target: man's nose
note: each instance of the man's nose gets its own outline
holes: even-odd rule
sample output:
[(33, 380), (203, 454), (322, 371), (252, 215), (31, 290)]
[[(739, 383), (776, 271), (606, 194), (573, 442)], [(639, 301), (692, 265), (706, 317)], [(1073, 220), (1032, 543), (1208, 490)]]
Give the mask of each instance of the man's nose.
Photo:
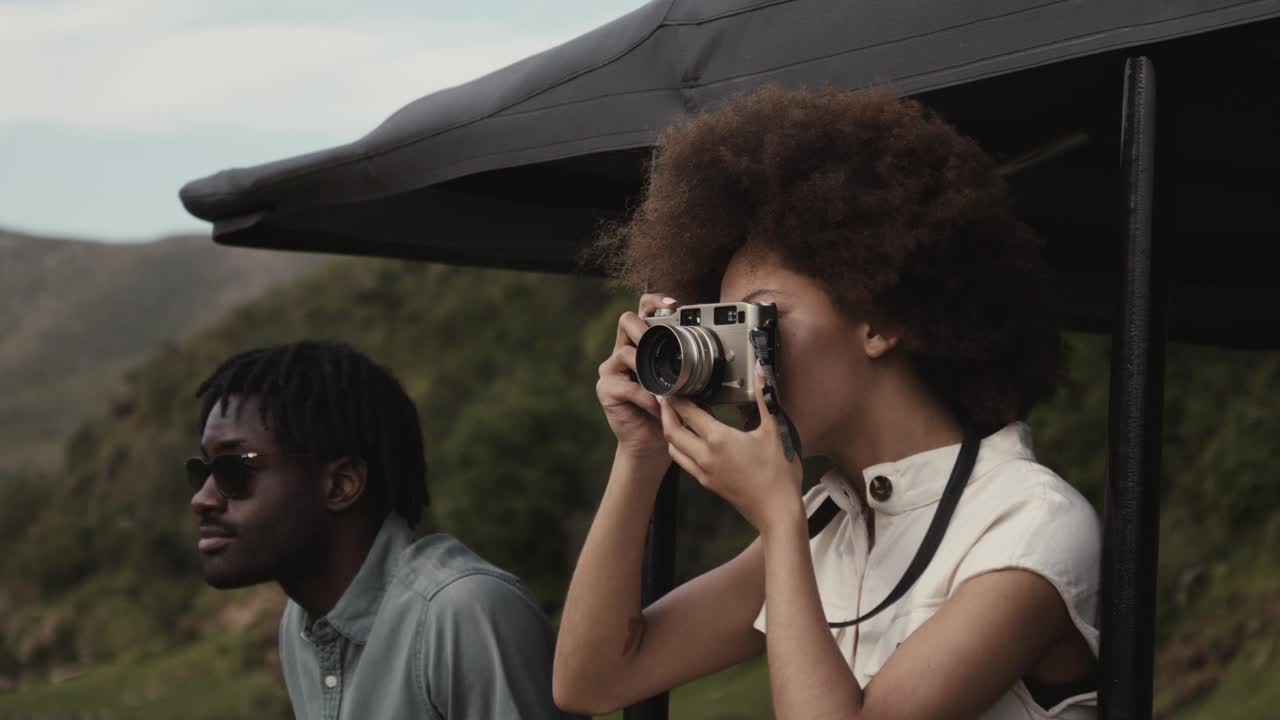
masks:
[(225, 509), (225, 500), (215, 488), (212, 473), (206, 477), (204, 482), (191, 498), (191, 509), (198, 517), (212, 511), (220, 511)]

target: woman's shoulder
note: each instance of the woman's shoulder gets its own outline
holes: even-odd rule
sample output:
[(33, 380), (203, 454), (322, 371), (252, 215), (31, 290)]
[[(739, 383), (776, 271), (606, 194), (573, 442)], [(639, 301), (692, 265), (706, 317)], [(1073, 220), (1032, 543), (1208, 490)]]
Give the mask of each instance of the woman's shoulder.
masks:
[(1056, 510), (1078, 515), (1097, 517), (1093, 506), (1082, 493), (1053, 470), (1032, 458), (1011, 458), (1003, 461), (988, 470), (980, 476), (982, 493), (1005, 498), (1003, 504), (1022, 504), (1032, 506), (1049, 506)]
[(984, 441), (968, 494), (986, 508), (1004, 519), (1020, 518), (1033, 523), (1042, 530), (1050, 526), (1060, 527), (1082, 537), (1101, 537), (1101, 525), (1093, 505), (1074, 487), (1053, 470), (1038, 461), (1031, 449), (1030, 428), (1020, 421), (1009, 426)]
[(1063, 599), (1070, 619), (1093, 650), (1098, 648), (1097, 606), (1101, 577), (1102, 551), (1102, 529), (1098, 514), (1090, 502), (1074, 487), (1052, 470), (1029, 457), (1002, 462), (980, 486), (982, 491), (969, 499), (993, 512), (993, 518), (965, 554), (952, 579), (952, 591), (967, 579), (992, 571), (1015, 569), (1031, 572), (1049, 582)]
[(1013, 458), (992, 466), (975, 486), (973, 495), (964, 499), (985, 515), (985, 527), (970, 551), (966, 564), (971, 567), (961, 577), (1003, 567), (1028, 569), (1045, 576), (1066, 595), (1096, 592), (1102, 549), (1102, 529), (1098, 514), (1090, 502), (1074, 487), (1052, 470), (1030, 458)]

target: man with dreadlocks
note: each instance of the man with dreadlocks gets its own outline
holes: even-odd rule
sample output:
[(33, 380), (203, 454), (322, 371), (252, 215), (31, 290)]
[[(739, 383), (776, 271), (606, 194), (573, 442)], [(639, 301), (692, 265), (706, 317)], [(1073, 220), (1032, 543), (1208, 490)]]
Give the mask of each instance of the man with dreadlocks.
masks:
[(277, 581), (289, 597), (279, 632), (280, 659), (297, 718), (560, 718), (551, 700), (552, 634), (540, 609), (521, 589), (516, 578), (485, 562), (452, 537), (438, 533), (415, 540), (414, 530), (428, 501), (423, 445), (416, 408), (393, 375), (345, 344), (301, 342), (245, 352), (227, 359), (199, 387), (202, 455), (186, 462), (194, 494), (190, 504), (199, 521), (198, 549), (207, 583), (221, 589)]

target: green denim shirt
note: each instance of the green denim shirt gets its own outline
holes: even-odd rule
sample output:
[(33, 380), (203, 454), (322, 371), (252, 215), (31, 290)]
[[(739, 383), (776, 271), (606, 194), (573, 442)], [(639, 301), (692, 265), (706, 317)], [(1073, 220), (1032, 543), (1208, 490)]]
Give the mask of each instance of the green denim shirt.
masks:
[(554, 638), (543, 613), (521, 589), (516, 578), (487, 563), (454, 538), (440, 533), (419, 539), (398, 515), (389, 515), (356, 577), (332, 610), (314, 622), (291, 600), (287, 605), (280, 624), (279, 644), (282, 669), (296, 717), (302, 720), (435, 719), (562, 718), (550, 695)]

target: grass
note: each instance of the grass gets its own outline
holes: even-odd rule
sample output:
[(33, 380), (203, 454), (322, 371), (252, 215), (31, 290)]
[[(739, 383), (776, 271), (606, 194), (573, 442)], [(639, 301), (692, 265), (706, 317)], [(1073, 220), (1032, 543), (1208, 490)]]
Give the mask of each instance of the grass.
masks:
[(1171, 716), (1176, 720), (1252, 720), (1256, 718), (1275, 717), (1280, 704), (1280, 648), (1274, 636), (1253, 637), (1244, 644), (1232, 663), (1224, 679), (1205, 697)]
[[(267, 671), (259, 669), (246, 673), (247, 666), (255, 665), (259, 646), (242, 636), (207, 641), (139, 662), (101, 667), (61, 682), (30, 687), (11, 693), (0, 693), (0, 720), (117, 720), (167, 720), (178, 717), (188, 720), (291, 717), (284, 691)], [(763, 656), (673, 691), (671, 699), (671, 717), (707, 720), (763, 720), (772, 717), (766, 664)], [(621, 720), (622, 712), (607, 716), (609, 720)]]
[[(1164, 687), (1157, 687), (1157, 716), (1175, 720), (1235, 720), (1276, 717), (1280, 701), (1280, 576), (1275, 572), (1274, 547), (1280, 535), (1280, 517), (1259, 532), (1243, 539), (1234, 557), (1223, 559), (1207, 581), (1208, 588), (1166, 646), (1162, 660), (1175, 662)], [(1168, 702), (1180, 694), (1186, 698), (1182, 703)], [(1172, 706), (1160, 713), (1162, 705)]]
[[(209, 641), (141, 662), (103, 667), (54, 684), (43, 685), (0, 696), (0, 720), (48, 720), (70, 718), (81, 720), (158, 720), (179, 717), (190, 720), (237, 718), (290, 718), (286, 697), (275, 679), (261, 668), (246, 674), (246, 665), (256, 665), (253, 655), (261, 650), (243, 636)], [(1248, 720), (1272, 716), (1280, 701), (1280, 645), (1273, 636), (1261, 636), (1247, 642), (1236, 657), (1226, 677), (1208, 695), (1168, 716), (1172, 720)], [(720, 720), (764, 720), (772, 717), (766, 660), (761, 657), (674, 690), (671, 696), (671, 717), (677, 719)], [(622, 720), (622, 712), (606, 716), (603, 720)]]
[(186, 720), (221, 720), (231, 718), (292, 718), (284, 691), (275, 679), (261, 666), (261, 647), (245, 635), (206, 641), (137, 662), (103, 666), (59, 682), (39, 685), (0, 695), (0, 720), (116, 720), (167, 720), (180, 717)]
[[(671, 693), (670, 706), (670, 717), (676, 720), (684, 719), (711, 720), (764, 720), (772, 718), (772, 708), (767, 667), (764, 655), (737, 666), (678, 688)], [(623, 714), (618, 712), (605, 717), (605, 720), (622, 720)]]

